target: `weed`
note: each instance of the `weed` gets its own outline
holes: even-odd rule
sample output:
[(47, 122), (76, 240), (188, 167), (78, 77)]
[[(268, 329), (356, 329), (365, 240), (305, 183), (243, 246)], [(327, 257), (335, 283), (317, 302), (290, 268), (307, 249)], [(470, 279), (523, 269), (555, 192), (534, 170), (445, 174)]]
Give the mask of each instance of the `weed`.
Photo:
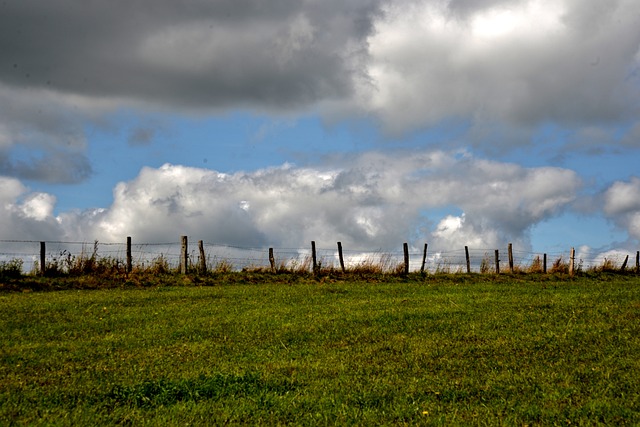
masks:
[(565, 274), (569, 273), (569, 262), (565, 261), (561, 255), (560, 257), (555, 260), (552, 265), (549, 271), (551, 273), (560, 273)]
[(544, 269), (543, 260), (538, 254), (537, 256), (533, 258), (532, 262), (526, 270), (526, 272), (531, 273), (543, 273)]
[(606, 272), (613, 272), (618, 270), (618, 268), (616, 264), (612, 259), (604, 258), (602, 265), (597, 269), (597, 271)]
[(7, 261), (0, 261), (0, 279), (13, 279), (18, 278), (22, 276), (22, 271), (23, 261), (18, 258)]
[(230, 261), (224, 260), (220, 260), (215, 264), (213, 268), (213, 272), (218, 273), (230, 273), (234, 271), (234, 267), (232, 263)]
[(481, 273), (485, 274), (490, 272), (491, 268), (491, 260), (488, 253), (485, 253), (485, 254), (481, 261), (480, 268), (480, 273)]
[(167, 259), (163, 254), (159, 254), (154, 260), (153, 258), (151, 265), (147, 269), (143, 269), (144, 272), (154, 274), (168, 274), (172, 272), (172, 270)]

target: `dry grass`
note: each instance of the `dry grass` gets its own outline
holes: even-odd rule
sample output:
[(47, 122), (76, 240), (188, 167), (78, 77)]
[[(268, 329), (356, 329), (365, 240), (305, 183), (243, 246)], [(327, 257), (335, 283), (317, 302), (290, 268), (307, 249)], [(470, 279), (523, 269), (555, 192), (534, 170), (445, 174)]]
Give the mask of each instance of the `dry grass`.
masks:
[(529, 273), (543, 273), (544, 269), (543, 260), (540, 256), (536, 256), (532, 261), (526, 271)]
[[(69, 277), (92, 276), (103, 279), (122, 277), (127, 278), (133, 275), (166, 275), (177, 274), (178, 270), (162, 252), (152, 259), (134, 261), (132, 270), (128, 272), (124, 261), (115, 257), (103, 257), (98, 254), (99, 244), (96, 240), (92, 245), (83, 246), (79, 255), (75, 255), (65, 250), (48, 260), (45, 266), (45, 277)], [(353, 255), (345, 260), (346, 264), (344, 271), (331, 256), (326, 264), (324, 258), (319, 258), (314, 270), (312, 255), (279, 260), (272, 266), (242, 267), (242, 272), (290, 274), (305, 276), (313, 275), (317, 277), (344, 275), (368, 276), (377, 275), (392, 275), (403, 276), (405, 272), (405, 264), (392, 254), (379, 252), (362, 255)], [(211, 274), (231, 274), (240, 271), (234, 260), (216, 257), (207, 260), (207, 269), (202, 269), (199, 256), (190, 258), (189, 275), (204, 276)], [(606, 257), (600, 264), (583, 269), (581, 260), (575, 264), (574, 274), (621, 272), (632, 274), (636, 272), (635, 266), (629, 267), (624, 263)], [(466, 274), (466, 267), (459, 259), (442, 257), (425, 269), (424, 273), (440, 275), (453, 274)], [(528, 261), (514, 265), (513, 272), (520, 275), (544, 273), (545, 268), (543, 258), (539, 255)], [(0, 263), (0, 277), (22, 276), (20, 259)], [(568, 274), (570, 270), (569, 260), (561, 256), (547, 266), (547, 274)], [(495, 262), (493, 253), (485, 252), (479, 267), (479, 274), (495, 275)], [(500, 274), (510, 274), (509, 265), (504, 261), (500, 266)], [(37, 262), (30, 275), (40, 276), (40, 269)], [(412, 269), (411, 273), (418, 272)]]

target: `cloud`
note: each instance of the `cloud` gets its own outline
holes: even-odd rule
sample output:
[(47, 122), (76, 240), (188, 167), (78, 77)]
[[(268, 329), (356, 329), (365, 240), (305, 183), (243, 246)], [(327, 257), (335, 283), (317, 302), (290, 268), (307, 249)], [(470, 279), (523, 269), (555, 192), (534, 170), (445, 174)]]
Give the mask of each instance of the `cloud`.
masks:
[[(120, 110), (143, 116), (154, 112), (186, 114), (219, 114), (237, 110), (270, 115), (322, 113), (325, 117), (342, 120), (364, 115), (380, 123), (391, 134), (400, 134), (458, 119), (469, 126), (465, 141), (497, 154), (506, 147), (530, 143), (537, 127), (551, 122), (572, 131), (591, 126), (595, 139), (587, 138), (585, 144), (601, 141), (598, 126), (622, 124), (633, 130), (620, 143), (633, 146), (638, 124), (640, 45), (639, 6), (636, 0), (621, 0), (594, 4), (573, 0), (550, 3), (539, 0), (430, 1), (410, 0), (301, 1), (283, 0), (266, 4), (258, 0), (192, 1), (185, 5), (165, 0), (153, 1), (79, 4), (69, 0), (48, 4), (27, 0), (0, 3), (0, 50), (3, 54), (0, 76), (0, 174), (54, 182), (77, 182), (92, 175), (85, 158), (87, 124), (103, 124)], [(64, 167), (75, 170), (62, 176), (54, 173), (37, 174), (38, 160), (17, 161), (15, 153), (19, 146), (39, 150), (42, 160), (70, 158)], [(129, 138), (133, 145), (148, 142), (155, 133), (143, 126)]]
[(210, 108), (248, 105), (253, 108), (286, 108), (303, 105), (327, 97), (340, 97), (349, 92), (352, 61), (355, 54), (349, 47), (361, 45), (370, 28), (377, 2), (373, 0), (308, 2), (285, 0), (267, 5), (257, 0), (223, 1), (193, 1), (186, 5), (166, 1), (82, 5), (66, 0), (50, 5), (26, 0), (22, 2), (4, 2), (0, 16), (0, 46), (9, 66), (0, 68), (0, 80), (16, 88), (47, 87), (62, 92), (101, 98), (126, 98), (163, 105)]
[[(304, 2), (285, 0), (270, 3), (254, 0), (193, 1), (179, 5), (171, 1), (99, 3), (83, 4), (67, 0), (50, 4), (27, 0), (0, 3), (0, 50), (3, 54), (0, 71), (0, 174), (58, 183), (70, 183), (87, 179), (93, 173), (86, 159), (86, 125), (107, 126), (120, 111), (128, 111), (131, 116), (170, 112), (180, 114), (217, 114), (240, 109), (258, 113), (276, 114), (305, 112), (321, 101), (349, 98), (354, 91), (353, 76), (360, 74), (366, 54), (365, 41), (377, 13), (379, 0)], [(132, 145), (147, 144), (156, 133), (142, 125), (129, 139)], [(60, 173), (42, 173), (39, 168), (50, 159), (64, 171)], [(16, 151), (40, 152), (38, 159), (16, 159)]]
[(510, 241), (524, 249), (530, 247), (529, 230), (533, 225), (558, 214), (569, 207), (582, 183), (574, 171), (556, 168), (529, 168), (476, 158), (465, 152), (419, 151), (392, 154), (373, 152), (344, 157), (338, 163), (308, 167), (284, 166), (226, 175), (212, 170), (166, 164), (159, 168), (144, 168), (133, 181), (119, 183), (115, 188), (113, 204), (108, 207), (84, 211), (68, 211), (53, 217), (54, 198), (45, 194), (31, 194), (16, 180), (7, 178), (2, 200), (6, 207), (1, 226), (21, 230), (21, 239), (41, 240), (43, 227), (48, 226), (57, 237), (75, 241), (121, 242), (130, 235), (138, 242), (170, 242), (185, 234), (212, 243), (249, 247), (306, 247), (312, 239), (321, 247), (332, 247), (340, 240), (346, 248), (369, 250), (397, 248), (405, 240), (417, 248), (427, 241), (434, 250), (458, 249), (466, 245), (477, 248), (496, 248)]
[(33, 239), (44, 240), (59, 240), (64, 232), (53, 215), (53, 210), (55, 203), (55, 197), (45, 193), (31, 192), (16, 179), (0, 176), (0, 225), (3, 231), (2, 235), (4, 240), (29, 240)]
[(567, 0), (551, 3), (538, 0), (470, 2), (456, 1), (435, 2), (427, 1), (389, 2), (368, 39), (369, 53), (367, 68), (371, 81), (361, 87), (362, 108), (374, 113), (391, 132), (401, 132), (433, 125), (452, 117), (469, 118), (475, 127), (494, 123), (525, 129), (549, 122), (569, 126), (578, 126), (635, 120), (638, 111), (640, 51), (639, 3), (631, 0), (598, 3), (597, 7), (578, 1)]
[(88, 159), (83, 153), (71, 152), (53, 149), (46, 149), (42, 151), (40, 156), (35, 156), (31, 152), (26, 160), (13, 159), (5, 155), (0, 152), (0, 172), (9, 175), (23, 179), (44, 181), (54, 183), (70, 184), (80, 182), (91, 175), (92, 169)]
[(640, 178), (632, 176), (628, 182), (618, 181), (612, 184), (604, 193), (604, 213), (618, 226), (627, 231), (630, 237), (636, 240), (640, 240)]
[(83, 114), (81, 118), (76, 111), (83, 106), (82, 99), (75, 97), (62, 97), (46, 89), (26, 91), (26, 92), (4, 86), (0, 82), (0, 174), (22, 179), (37, 180), (58, 183), (74, 183), (82, 181), (91, 175), (92, 169), (85, 151), (87, 143), (83, 127), (83, 119), (92, 120)]

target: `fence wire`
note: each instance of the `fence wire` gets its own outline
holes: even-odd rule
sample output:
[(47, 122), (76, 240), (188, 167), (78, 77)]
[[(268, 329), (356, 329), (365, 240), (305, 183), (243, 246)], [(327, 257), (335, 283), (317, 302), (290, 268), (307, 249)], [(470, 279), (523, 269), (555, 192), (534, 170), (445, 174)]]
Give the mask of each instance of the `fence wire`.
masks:
[[(424, 248), (409, 248), (409, 270), (432, 272), (467, 272), (467, 250), (469, 255), (469, 267), (472, 272), (495, 272), (495, 248), (460, 248), (443, 250), (429, 247), (425, 257)], [(70, 265), (75, 259), (94, 257), (98, 260), (110, 260), (123, 265), (126, 261), (127, 243), (45, 241), (45, 264)], [(222, 266), (232, 270), (270, 268), (269, 248), (240, 247), (203, 242), (206, 268), (214, 270)], [(157, 263), (162, 263), (171, 269), (179, 269), (181, 262), (181, 241), (160, 243), (131, 243), (131, 256), (133, 265), (141, 268), (150, 267)], [(392, 271), (404, 267), (404, 251), (401, 244), (397, 250), (363, 250), (344, 248), (342, 252), (345, 269), (352, 269), (361, 266), (376, 266), (385, 271)], [(22, 264), (22, 271), (26, 273), (35, 272), (40, 268), (41, 241), (0, 240), (0, 264), (19, 260)], [(310, 246), (306, 248), (273, 248), (275, 268), (312, 269), (312, 250)], [(607, 257), (576, 253), (575, 266), (579, 269), (597, 268), (607, 261), (610, 265), (620, 267), (627, 258), (629, 268), (636, 265), (636, 253), (617, 252)], [(341, 268), (338, 247), (316, 247), (316, 264), (322, 268)], [(512, 253), (514, 267), (524, 270), (530, 269), (534, 264), (542, 262), (543, 253), (524, 251), (513, 248)], [(569, 262), (570, 248), (566, 251), (546, 253), (547, 265), (549, 269), (556, 263)], [(190, 267), (200, 266), (202, 260), (198, 246), (189, 241), (188, 262)], [(509, 271), (510, 267), (506, 243), (503, 248), (498, 248), (499, 271)]]

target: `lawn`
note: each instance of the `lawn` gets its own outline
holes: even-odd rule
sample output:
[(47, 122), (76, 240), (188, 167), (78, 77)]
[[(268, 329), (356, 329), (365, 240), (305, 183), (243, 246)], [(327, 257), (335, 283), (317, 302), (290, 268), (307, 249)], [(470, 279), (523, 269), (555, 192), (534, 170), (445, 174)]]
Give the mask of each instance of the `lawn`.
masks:
[(224, 424), (281, 425), (640, 425), (640, 280), (633, 276), (603, 275), (570, 279), (502, 277), (498, 281), (486, 276), (455, 274), (444, 277), (430, 275), (383, 281), (357, 280), (241, 280), (214, 286), (126, 286), (114, 289), (0, 293), (0, 425), (213, 425)]

